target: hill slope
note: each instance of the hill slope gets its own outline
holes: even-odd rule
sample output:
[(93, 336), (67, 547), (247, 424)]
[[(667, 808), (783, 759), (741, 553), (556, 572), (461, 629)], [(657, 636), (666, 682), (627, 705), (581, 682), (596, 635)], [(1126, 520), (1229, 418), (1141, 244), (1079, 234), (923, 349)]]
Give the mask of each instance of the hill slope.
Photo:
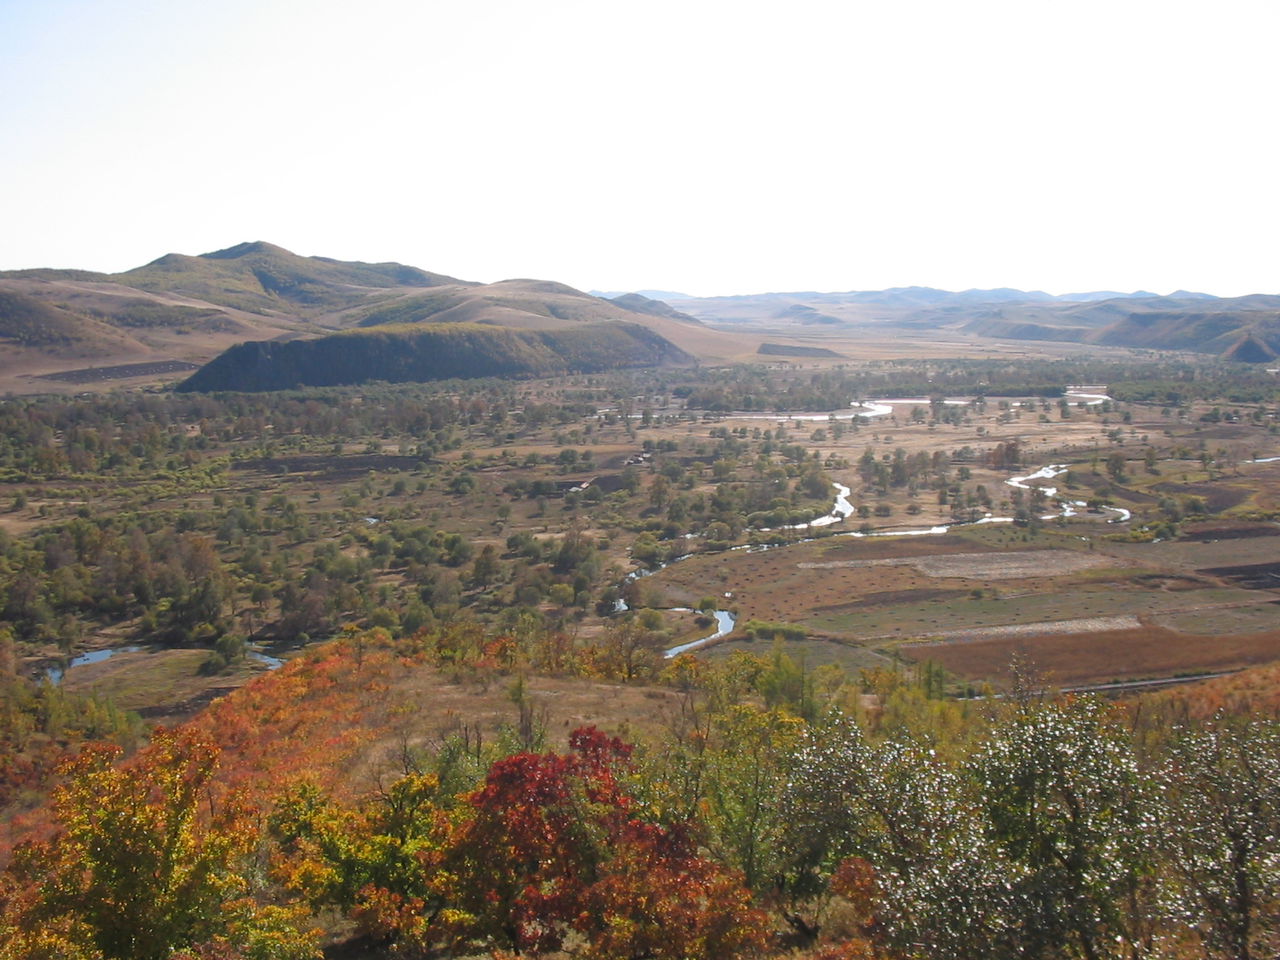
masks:
[(596, 323), (553, 330), (524, 330), (460, 323), (420, 325), (392, 325), (346, 332), (309, 340), (244, 343), (227, 351), (179, 386), (180, 391), (263, 391), (305, 386), (331, 386), (376, 381), (399, 382), (494, 376), (526, 377), (694, 362), (694, 358), (659, 335), (634, 323)]
[(115, 276), (117, 282), (146, 291), (182, 294), (214, 304), (265, 313), (286, 310), (309, 312), (344, 309), (367, 299), (371, 295), (397, 288), (463, 285), (467, 282), (396, 263), (345, 262), (319, 257), (304, 257), (260, 240), (197, 256), (168, 254), (144, 266)]
[(398, 264), (347, 263), (318, 257), (302, 257), (270, 244), (257, 241), (198, 256), (168, 254), (144, 266), (114, 276), (75, 270), (40, 269), (0, 272), (0, 390), (27, 392), (51, 389), (57, 384), (44, 378), (76, 371), (87, 375), (74, 381), (80, 390), (96, 382), (85, 364), (97, 368), (115, 365), (159, 366), (156, 361), (204, 362), (237, 342), (319, 333), (332, 315), (410, 290), (445, 284), (464, 288), (467, 282)]
[(834, 337), (866, 333), (869, 325), (917, 332), (944, 329), (979, 337), (1063, 342), (1160, 350), (1186, 350), (1263, 363), (1280, 354), (1280, 296), (1258, 295), (1225, 299), (1181, 290), (1167, 297), (1141, 292), (1129, 294), (1083, 293), (1055, 297), (1041, 292), (1004, 289), (951, 292), (922, 287), (907, 287), (876, 291), (837, 293), (795, 292), (675, 301), (675, 308), (709, 324), (778, 333), (797, 326), (825, 326)]
[(7, 340), (14, 346), (54, 348), (84, 351), (113, 349), (125, 346), (130, 338), (102, 320), (80, 315), (17, 289), (0, 288), (0, 339)]
[(611, 320), (637, 320), (640, 312), (593, 297), (560, 283), (523, 279), (512, 279), (485, 285), (454, 285), (439, 288), (426, 293), (413, 292), (377, 307), (362, 316), (358, 321), (359, 326), (369, 327), (392, 323), (440, 322), (449, 323), (491, 323), (528, 329), (551, 329), (571, 324)]
[[(42, 392), (72, 381), (80, 390), (98, 383), (97, 368), (132, 366), (163, 372), (137, 375), (150, 380), (173, 379), (174, 362), (204, 364), (237, 343), (314, 337), (345, 329), (407, 323), (470, 324), (534, 331), (620, 321), (646, 326), (677, 345), (676, 352), (723, 359), (755, 348), (679, 315), (662, 305), (611, 303), (558, 283), (533, 280), (508, 280), (485, 285), (394, 263), (345, 262), (323, 257), (304, 257), (268, 243), (252, 242), (196, 256), (170, 253), (142, 267), (111, 276), (86, 271), (38, 269), (0, 273), (0, 392)], [(625, 364), (637, 360), (635, 339), (622, 351)], [(560, 368), (544, 360), (532, 364), (530, 370)]]
[(1276, 303), (1256, 302), (1264, 298), (1240, 298), (1239, 300), (1197, 305), (1196, 309), (1136, 311), (1092, 336), (1091, 341), (1099, 344), (1188, 350), (1211, 353), (1248, 362), (1265, 362), (1280, 352), (1280, 298), (1265, 298)]

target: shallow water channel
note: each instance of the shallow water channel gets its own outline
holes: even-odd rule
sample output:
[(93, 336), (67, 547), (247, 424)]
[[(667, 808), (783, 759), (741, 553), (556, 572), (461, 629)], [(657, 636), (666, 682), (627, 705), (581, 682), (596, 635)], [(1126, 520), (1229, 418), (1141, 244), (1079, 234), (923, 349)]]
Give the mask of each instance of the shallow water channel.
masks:
[[(818, 422), (841, 416), (850, 417), (877, 418), (893, 415), (895, 405), (929, 405), (928, 398), (897, 398), (851, 404), (851, 409), (827, 413), (728, 414), (725, 419), (789, 420)], [(1007, 485), (1029, 491), (1039, 486), (1048, 500), (1056, 501), (1056, 510), (1041, 516), (1045, 520), (1077, 516), (1086, 506), (1085, 501), (1058, 499), (1058, 487), (1030, 483), (1036, 480), (1050, 480), (1066, 472), (1068, 466), (1051, 464), (1025, 475), (1012, 477), (1004, 481)], [(916, 529), (894, 529), (878, 531), (842, 531), (833, 536), (870, 537), (936, 535), (946, 533), (955, 526), (1015, 522), (1013, 517), (999, 517), (988, 514), (980, 519)], [(830, 512), (809, 522), (776, 528), (784, 530), (817, 529), (843, 522), (852, 516), (855, 508), (849, 500), (850, 488), (836, 481), (834, 502)], [(737, 619), (728, 611), (714, 611), (715, 630), (702, 637), (671, 647), (663, 653), (668, 659), (718, 640), (732, 633)], [(138, 652), (142, 646), (132, 644), (92, 651), (73, 658), (65, 667), (53, 666), (46, 671), (46, 678), (56, 686), (70, 668), (104, 661), (119, 653)], [(1070, 387), (1064, 397), (1089, 405), (1099, 404), (1111, 399), (1105, 394), (1084, 391), (1102, 388)], [(251, 648), (245, 654), (273, 671), (283, 665), (283, 660)], [(777, 544), (742, 545), (730, 549), (757, 551), (782, 548), (812, 541), (813, 537)], [(694, 554), (686, 554), (650, 570), (634, 570), (624, 578), (624, 583), (647, 575)], [(1101, 507), (1114, 515), (1109, 522), (1121, 523), (1130, 520), (1130, 511), (1116, 507)], [(628, 609), (624, 601), (618, 599), (616, 608), (619, 613)], [(969, 400), (945, 400), (950, 405), (968, 404)], [(1279, 457), (1255, 459), (1259, 463), (1275, 462)], [(687, 608), (669, 608), (674, 611), (689, 612)], [(768, 527), (757, 532), (771, 532)]]
[[(146, 648), (136, 644), (129, 644), (114, 647), (104, 648), (84, 653), (68, 661), (65, 666), (52, 666), (46, 669), (45, 678), (55, 686), (61, 683), (67, 671), (75, 667), (103, 662), (118, 654), (138, 652)], [(284, 664), (284, 660), (262, 652), (263, 651), (251, 647), (244, 652), (246, 657), (264, 664), (268, 670), (276, 670)]]
[[(851, 410), (827, 413), (788, 413), (727, 415), (725, 419), (754, 419), (806, 421), (821, 422), (840, 416), (875, 418), (893, 415), (895, 405), (929, 405), (928, 398), (903, 398), (852, 403)], [(1073, 517), (1088, 506), (1085, 501), (1058, 498), (1058, 487), (1031, 483), (1038, 480), (1050, 480), (1068, 471), (1067, 465), (1049, 464), (1025, 475), (1010, 477), (1004, 481), (1007, 485), (1023, 490), (1042, 489), (1047, 500), (1055, 502), (1055, 509), (1040, 516), (1042, 520)], [(960, 525), (1014, 523), (1016, 518), (987, 515), (979, 519), (932, 526), (928, 528), (838, 532), (830, 535), (860, 538), (875, 537), (941, 535)], [(830, 513), (806, 523), (789, 525), (775, 529), (796, 530), (825, 527), (848, 520), (855, 510), (849, 499), (850, 487), (834, 482), (835, 499)], [(735, 617), (727, 611), (715, 611), (716, 629), (707, 635), (667, 649), (663, 656), (668, 659), (703, 646), (728, 635), (734, 629)], [(1070, 386), (1063, 397), (1091, 406), (1111, 400), (1105, 393), (1088, 392), (1104, 388)], [(782, 548), (819, 539), (812, 536), (782, 544), (743, 545), (730, 549), (757, 551)], [(1104, 506), (1100, 510), (1113, 514), (1107, 522), (1122, 523), (1131, 520), (1131, 513), (1124, 508)], [(628, 574), (623, 583), (647, 575), (695, 554), (686, 554), (650, 570), (636, 570)], [(950, 405), (968, 404), (968, 400), (945, 400)], [(619, 599), (616, 606), (619, 612), (627, 609), (625, 602)], [(757, 532), (771, 532), (770, 528), (762, 528)], [(688, 608), (669, 608), (675, 612)]]

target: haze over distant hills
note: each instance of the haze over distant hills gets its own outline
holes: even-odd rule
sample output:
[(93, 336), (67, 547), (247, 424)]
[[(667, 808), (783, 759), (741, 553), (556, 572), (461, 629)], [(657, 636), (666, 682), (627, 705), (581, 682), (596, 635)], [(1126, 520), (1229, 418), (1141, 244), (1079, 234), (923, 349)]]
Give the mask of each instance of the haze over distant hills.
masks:
[(635, 291), (608, 291), (590, 290), (589, 294), (596, 297), (613, 300), (626, 295), (639, 295), (649, 299), (665, 301), (695, 299), (688, 294), (670, 291), (643, 289)]
[[(1058, 295), (1005, 288), (952, 292), (926, 287), (901, 287), (875, 291), (767, 293), (697, 299), (658, 289), (601, 298), (552, 281), (517, 279), (481, 284), (397, 263), (350, 262), (298, 255), (266, 242), (251, 242), (197, 256), (172, 253), (118, 275), (75, 270), (32, 269), (0, 273), (0, 390), (34, 391), (36, 378), (82, 385), (111, 378), (172, 379), (243, 343), (269, 344), (345, 335), (341, 343), (357, 368), (340, 375), (328, 347), (238, 350), (236, 357), (252, 357), (255, 382), (278, 384), (266, 368), (290, 363), (289, 385), (314, 382), (301, 358), (327, 356), (319, 382), (335, 382), (332, 377), (382, 378), (369, 358), (389, 356), (387, 336), (411, 337), (416, 349), (465, 351), (467, 359), (454, 365), (455, 376), (485, 369), (485, 351), (506, 359), (491, 366), (502, 375), (532, 375), (654, 363), (739, 360), (759, 355), (845, 359), (855, 356), (859, 337), (875, 336), (892, 344), (899, 333), (928, 338), (934, 330), (971, 343), (989, 339), (1194, 351), (1250, 362), (1272, 362), (1280, 353), (1280, 297), (1264, 294), (1226, 299), (1181, 290), (1167, 296), (1103, 291)], [(442, 375), (433, 362), (407, 363), (397, 377)], [(228, 385), (233, 364), (222, 362), (219, 384)], [(840, 351), (828, 350), (823, 339), (840, 340)], [(378, 337), (358, 340), (361, 330)]]
[(924, 287), (903, 287), (883, 290), (836, 293), (799, 292), (669, 300), (672, 307), (711, 326), (778, 333), (804, 328), (811, 335), (818, 330), (843, 337), (869, 324), (889, 325), (918, 331), (936, 329), (990, 338), (1201, 352), (1252, 362), (1268, 362), (1280, 355), (1280, 296), (1260, 294), (1227, 299), (1183, 290), (1164, 297), (1144, 291), (1124, 294), (1104, 291), (1059, 295), (1010, 289), (947, 291)]

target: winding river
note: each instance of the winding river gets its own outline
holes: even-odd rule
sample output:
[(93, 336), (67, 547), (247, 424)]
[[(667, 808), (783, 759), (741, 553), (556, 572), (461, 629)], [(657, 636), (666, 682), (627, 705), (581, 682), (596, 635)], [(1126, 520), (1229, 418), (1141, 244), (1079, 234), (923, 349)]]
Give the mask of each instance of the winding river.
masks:
[[(727, 611), (716, 611), (711, 615), (715, 618), (717, 626), (714, 632), (706, 636), (667, 649), (664, 653), (664, 658), (669, 659), (717, 640), (729, 635), (735, 627), (736, 619), (733, 614)], [(689, 612), (689, 608), (669, 608), (673, 610)]]
[[(895, 398), (852, 403), (849, 409), (824, 413), (727, 414), (723, 419), (822, 422), (841, 417), (874, 419), (893, 415), (895, 405), (929, 406), (929, 398)], [(1056, 510), (1041, 516), (1042, 520), (1076, 517), (1087, 505), (1084, 501), (1059, 498), (1058, 487), (1032, 482), (1052, 480), (1070, 469), (1066, 464), (1050, 464), (1026, 475), (1007, 478), (1004, 484), (1022, 490), (1042, 489), (1047, 500), (1056, 501)], [(978, 519), (923, 528), (838, 532), (832, 536), (867, 537), (916, 536), (945, 534), (957, 525), (1013, 523), (1016, 518), (987, 515)], [(776, 530), (818, 529), (843, 522), (852, 516), (855, 508), (849, 499), (851, 488), (834, 481), (835, 498), (831, 510), (825, 515), (805, 523), (782, 526)], [(669, 648), (663, 654), (668, 659), (706, 645), (729, 635), (735, 629), (736, 619), (730, 611), (714, 611), (716, 629), (707, 635)], [(137, 644), (92, 651), (73, 658), (64, 666), (49, 667), (45, 675), (52, 684), (60, 683), (66, 671), (74, 667), (103, 661), (117, 654), (142, 650)], [(1070, 386), (1063, 397), (1090, 406), (1112, 399), (1104, 393), (1089, 392), (1106, 388)], [(730, 550), (763, 551), (817, 540), (817, 536), (777, 544), (751, 544), (736, 546)], [(245, 654), (273, 671), (283, 665), (284, 661), (251, 647)], [(687, 553), (651, 569), (635, 569), (625, 576), (623, 584), (649, 575), (672, 563), (696, 555)], [(1130, 511), (1118, 507), (1102, 506), (1101, 510), (1114, 514), (1108, 522), (1121, 523), (1131, 520)], [(972, 400), (947, 399), (942, 402), (949, 405), (970, 405)], [(1280, 457), (1254, 458), (1255, 463), (1280, 462)], [(615, 610), (620, 613), (628, 609), (624, 600), (617, 600)], [(669, 608), (674, 611), (689, 612), (689, 608)], [(774, 532), (769, 528), (760, 528), (757, 532)]]
[[(841, 415), (854, 417), (875, 418), (893, 415), (895, 405), (929, 405), (928, 398), (896, 398), (850, 404), (853, 410), (825, 413), (730, 414), (725, 419), (750, 419), (817, 422), (828, 421)], [(1050, 464), (1025, 475), (1010, 477), (1004, 481), (1006, 485), (1025, 491), (1041, 489), (1048, 500), (1056, 502), (1056, 509), (1040, 516), (1042, 520), (1074, 517), (1089, 506), (1085, 501), (1060, 498), (1058, 487), (1032, 482), (1053, 479), (1070, 469), (1066, 464)], [(875, 537), (940, 535), (957, 526), (1014, 523), (1016, 518), (988, 514), (980, 518), (922, 528), (838, 532), (831, 535), (860, 538)], [(833, 481), (836, 496), (832, 508), (827, 514), (806, 523), (788, 525), (773, 529), (784, 530), (800, 530), (826, 527), (847, 520), (855, 510), (849, 499), (851, 488)], [(667, 649), (663, 656), (669, 659), (725, 637), (735, 628), (735, 617), (727, 611), (716, 611), (717, 630), (705, 636)], [(1070, 386), (1063, 396), (1090, 407), (1111, 400), (1107, 394), (1092, 392), (1102, 387)], [(812, 541), (818, 537), (810, 537), (779, 544), (753, 544), (737, 546), (729, 549), (757, 551), (778, 548)], [(1124, 523), (1131, 519), (1131, 512), (1121, 507), (1102, 506), (1099, 510), (1113, 514), (1107, 522)], [(634, 570), (625, 577), (624, 583), (647, 575), (695, 554), (687, 554), (669, 561), (652, 570)], [(967, 405), (973, 402), (968, 400), (944, 400), (948, 405)], [(626, 602), (619, 600), (616, 609), (620, 612), (627, 609)], [(772, 532), (770, 528), (761, 528), (757, 532)]]

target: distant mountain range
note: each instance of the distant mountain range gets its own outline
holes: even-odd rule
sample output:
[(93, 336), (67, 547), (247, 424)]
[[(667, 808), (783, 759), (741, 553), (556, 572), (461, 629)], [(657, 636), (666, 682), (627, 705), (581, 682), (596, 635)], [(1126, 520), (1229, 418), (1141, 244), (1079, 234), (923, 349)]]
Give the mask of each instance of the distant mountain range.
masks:
[(590, 295), (601, 298), (610, 300), (629, 295), (639, 295), (648, 299), (664, 301), (694, 299), (690, 295), (672, 291), (642, 289), (637, 291), (605, 291), (593, 290), (589, 291)]
[(1038, 291), (1027, 292), (1007, 288), (953, 292), (924, 287), (905, 287), (882, 290), (835, 293), (800, 292), (670, 300), (671, 307), (715, 328), (782, 334), (792, 327), (818, 328), (833, 336), (853, 337), (868, 324), (899, 326), (917, 331), (935, 328), (988, 337), (1201, 352), (1248, 362), (1272, 362), (1280, 353), (1280, 297), (1267, 294), (1225, 299), (1182, 290), (1165, 297), (1143, 291), (1133, 293), (1095, 292), (1054, 296)]
[(170, 254), (122, 274), (45, 269), (0, 272), (0, 393), (79, 388), (98, 382), (162, 382), (228, 354), (190, 382), (203, 388), (242, 389), (378, 379), (481, 375), (526, 376), (652, 364), (739, 360), (770, 356), (819, 357), (829, 355), (821, 340), (840, 339), (844, 357), (861, 334), (941, 331), (963, 336), (1195, 351), (1248, 362), (1273, 362), (1280, 353), (1280, 297), (1265, 295), (1225, 299), (1184, 291), (1173, 294), (1094, 292), (1060, 296), (1004, 288), (950, 292), (922, 286), (838, 293), (798, 292), (700, 298), (653, 290), (600, 297), (549, 281), (515, 279), (485, 285), (396, 263), (366, 263), (300, 256), (267, 242), (252, 242), (197, 256)]

